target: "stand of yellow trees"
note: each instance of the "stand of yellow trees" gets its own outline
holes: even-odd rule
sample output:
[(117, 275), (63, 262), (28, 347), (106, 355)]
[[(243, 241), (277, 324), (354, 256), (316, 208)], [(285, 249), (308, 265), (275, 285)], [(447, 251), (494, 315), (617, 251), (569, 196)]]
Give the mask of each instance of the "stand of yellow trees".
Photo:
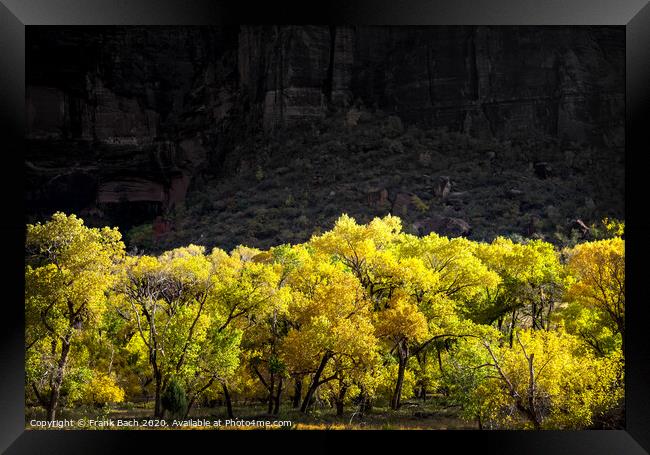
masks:
[(221, 396), (232, 416), (232, 401), (263, 400), (274, 415), (285, 405), (309, 413), (315, 401), (328, 402), (339, 416), (347, 410), (367, 412), (379, 402), (398, 410), (405, 399), (443, 394), (460, 405), (461, 416), (485, 428), (586, 428), (599, 416), (620, 405), (623, 398), (624, 280), (624, 240), (617, 236), (558, 251), (550, 244), (536, 239), (519, 243), (500, 237), (489, 244), (431, 234), (421, 238), (402, 232), (400, 219), (391, 215), (362, 226), (343, 214), (332, 229), (301, 245), (281, 245), (265, 251), (241, 246), (229, 252), (192, 245), (155, 256), (127, 256), (118, 230), (89, 228), (77, 216), (57, 213), (46, 223), (27, 226), (26, 259), (26, 400), (45, 409), (49, 420), (63, 407), (151, 399), (155, 417), (165, 417), (165, 391), (185, 394), (185, 416), (196, 405)]

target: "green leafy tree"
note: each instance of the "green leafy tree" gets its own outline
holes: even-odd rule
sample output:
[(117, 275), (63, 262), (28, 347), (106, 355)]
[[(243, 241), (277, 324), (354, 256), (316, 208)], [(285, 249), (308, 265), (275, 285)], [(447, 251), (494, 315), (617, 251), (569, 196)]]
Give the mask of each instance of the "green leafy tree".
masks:
[(167, 385), (161, 398), (161, 402), (164, 409), (170, 412), (171, 416), (178, 416), (185, 412), (187, 407), (187, 401), (185, 391), (180, 382), (174, 378), (172, 378)]

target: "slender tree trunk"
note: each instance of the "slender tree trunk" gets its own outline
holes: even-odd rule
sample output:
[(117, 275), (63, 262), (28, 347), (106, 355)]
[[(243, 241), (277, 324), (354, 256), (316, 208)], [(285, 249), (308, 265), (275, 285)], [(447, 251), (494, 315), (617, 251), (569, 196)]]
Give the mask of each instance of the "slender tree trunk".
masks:
[(509, 344), (510, 348), (512, 348), (514, 339), (515, 322), (516, 318), (516, 308), (512, 313), (511, 323), (510, 325)]
[(302, 393), (302, 380), (297, 378), (295, 378), (294, 387), (294, 393), (292, 407), (296, 408), (300, 407), (300, 401)]
[(524, 398), (519, 394), (517, 392), (510, 379), (504, 373), (489, 345), (490, 344), (484, 343), (484, 345), (487, 349), (499, 374), (507, 386), (510, 395), (515, 401), (515, 407), (533, 423), (535, 429), (539, 430), (541, 425), (535, 409), (534, 397), (535, 389), (533, 364), (534, 354), (527, 356), (529, 367), (529, 388), (527, 393), (528, 399), (528, 403), (524, 403)]
[(399, 364), (397, 381), (393, 396), (391, 402), (391, 408), (395, 410), (399, 409), (400, 405), (401, 397), (401, 393), (403, 385), (405, 371), (406, 365), (408, 358), (408, 344), (407, 340), (401, 340), (398, 346)]
[[(185, 419), (187, 419), (190, 411), (194, 403), (201, 393), (202, 393), (206, 390), (212, 385), (216, 378), (212, 377), (203, 387), (193, 394), (189, 401), (185, 415)], [(215, 406), (215, 402), (218, 400), (212, 400), (207, 404), (212, 407)], [(221, 405), (220, 399), (218, 404)]]
[(535, 398), (536, 389), (535, 385), (534, 368), (533, 364), (534, 360), (534, 353), (531, 353), (528, 358), (529, 368), (529, 376), (528, 399), (528, 407), (530, 411), (529, 415), (533, 423), (535, 429), (539, 430), (541, 426), (540, 423), (536, 407)]
[(312, 398), (316, 390), (320, 384), (319, 383), (321, 375), (331, 355), (328, 351), (323, 357), (319, 366), (313, 378), (309, 388), (301, 406), (301, 413), (307, 413), (309, 407), (311, 403)]
[[(427, 355), (426, 351), (416, 354), (419, 363), (422, 371), (426, 371)], [(419, 398), (426, 402), (426, 396), (427, 392), (426, 385), (426, 379), (422, 379), (420, 385)], [(441, 359), (439, 359), (439, 360), (441, 364)]]
[(69, 337), (62, 340), (62, 351), (52, 383), (49, 403), (47, 409), (47, 420), (51, 421), (55, 420), (61, 388), (63, 382), (63, 378), (68, 356), (70, 349), (70, 342)]
[(549, 304), (549, 305), (546, 317), (546, 331), (550, 331), (551, 315), (554, 309), (554, 304), (552, 300)]
[(270, 375), (269, 388), (268, 404), (267, 411), (268, 409), (268, 414), (271, 414), (273, 410), (274, 400), (274, 399), (275, 377), (273, 372), (272, 371)]
[(227, 414), (229, 418), (234, 418), (234, 416), (232, 406), (231, 396), (230, 396), (228, 388), (225, 382), (222, 385), (223, 392), (226, 405)]
[(277, 392), (275, 396), (275, 402), (273, 412), (274, 415), (277, 415), (279, 412), (280, 404), (281, 400), (281, 396), (283, 384), (283, 379), (281, 375), (278, 382), (277, 391)]
[(342, 386), (338, 395), (336, 402), (336, 415), (338, 416), (342, 416), (344, 411), (344, 401), (347, 390), (347, 386)]
[(535, 411), (529, 407), (525, 406), (521, 400), (518, 400), (516, 403), (517, 408), (520, 410), (533, 425), (535, 430), (541, 430), (541, 424), (539, 420)]
[(160, 371), (156, 368), (154, 375), (155, 377), (155, 398), (154, 417), (159, 418), (163, 418), (163, 412), (161, 399), (162, 393), (162, 375)]

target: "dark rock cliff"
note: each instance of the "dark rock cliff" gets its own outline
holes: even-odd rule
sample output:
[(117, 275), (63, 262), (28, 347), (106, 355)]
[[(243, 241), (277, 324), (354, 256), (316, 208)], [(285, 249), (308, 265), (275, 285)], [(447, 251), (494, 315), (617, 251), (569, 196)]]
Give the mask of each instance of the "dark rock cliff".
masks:
[(407, 120), (440, 125), (475, 134), (493, 135), (501, 138), (534, 133), (556, 136), (562, 140), (620, 144), (622, 140), (624, 101), (624, 43), (622, 30), (617, 28), (553, 27), (301, 27), (275, 28), (243, 27), (239, 35), (239, 75), (241, 89), (264, 107), (264, 125), (268, 128), (323, 115), (327, 106), (346, 106), (355, 101), (393, 111)]
[(126, 227), (148, 221), (183, 200), (196, 178), (223, 173), (227, 162), (236, 162), (239, 143), (261, 130), (271, 135), (289, 126), (317, 121), (336, 111), (345, 113), (353, 109), (378, 109), (399, 116), (404, 123), (441, 127), (483, 138), (551, 137), (561, 144), (585, 143), (595, 147), (622, 148), (624, 137), (624, 28), (618, 27), (460, 27), (244, 26), (240, 27), (28, 27), (27, 32), (27, 206), (32, 219), (58, 208)]

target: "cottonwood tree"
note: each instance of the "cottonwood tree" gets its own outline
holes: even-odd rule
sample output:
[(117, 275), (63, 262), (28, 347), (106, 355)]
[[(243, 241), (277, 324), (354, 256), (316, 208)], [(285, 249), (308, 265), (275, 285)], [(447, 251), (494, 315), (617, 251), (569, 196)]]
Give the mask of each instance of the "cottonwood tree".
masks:
[(288, 283), (306, 252), (298, 247), (293, 248), (288, 245), (282, 245), (256, 255), (254, 261), (265, 265), (272, 273), (272, 279), (268, 282), (273, 288), (273, 300), (268, 302), (264, 307), (264, 311), (258, 312), (247, 318), (249, 323), (244, 335), (243, 346), (248, 351), (247, 360), (247, 365), (252, 375), (258, 379), (268, 394), (267, 402), (269, 414), (279, 414), (282, 393), (285, 388), (285, 380), (288, 376), (287, 366), (282, 358), (282, 340), (287, 335), (289, 327), (287, 311), (290, 298), (290, 290)]
[[(221, 265), (215, 283), (212, 299), (215, 305), (213, 310), (221, 322), (215, 329), (219, 332), (226, 332), (235, 329), (241, 331), (243, 347), (256, 352), (247, 356), (248, 363), (269, 393), (268, 403), (269, 413), (278, 412), (283, 385), (284, 370), (279, 358), (278, 349), (279, 341), (286, 332), (285, 319), (289, 290), (283, 285), (286, 278), (283, 265), (266, 252), (238, 246), (227, 258), (222, 252), (217, 253), (213, 252), (214, 261), (220, 261)], [(221, 380), (227, 407), (231, 410), (230, 395), (226, 382)], [(260, 363), (265, 363), (269, 375), (268, 382), (260, 372)]]
[(417, 369), (420, 373), (421, 395), (426, 399), (427, 376), (431, 376), (431, 371), (428, 367), (428, 353), (435, 347), (439, 369), (442, 370), (442, 360), (441, 351), (458, 339), (474, 332), (470, 310), (474, 302), (484, 300), (496, 287), (500, 282), (500, 276), (492, 271), (475, 256), (476, 243), (463, 238), (448, 239), (432, 233), (421, 238), (405, 234), (400, 235), (396, 250), (400, 264), (399, 268), (403, 288), (414, 300), (418, 308), (426, 318), (429, 335), (426, 339), (414, 343), (410, 351), (418, 361)]
[[(612, 333), (620, 334), (623, 352), (625, 352), (624, 346), (625, 336), (625, 241), (618, 237), (609, 239), (590, 242), (577, 245), (572, 249), (567, 251), (568, 259), (567, 267), (572, 279), (566, 298), (596, 312), (591, 318), (599, 318), (598, 325), (608, 319), (607, 327)], [(585, 339), (589, 339), (589, 335), (584, 331)]]
[(513, 346), (515, 328), (523, 324), (528, 327), (549, 330), (553, 313), (560, 298), (563, 287), (560, 264), (558, 255), (550, 244), (537, 240), (526, 243), (516, 243), (509, 239), (499, 237), (489, 244), (478, 244), (476, 251), (477, 257), (500, 276), (500, 284), (489, 292), (483, 306), (474, 321), (490, 324), (496, 322), (498, 328), (508, 334), (509, 345)]
[(571, 301), (560, 311), (558, 319), (568, 333), (575, 335), (583, 341), (596, 354), (600, 356), (606, 356), (617, 350), (622, 352), (622, 337), (609, 315), (595, 307), (591, 306), (586, 306), (578, 301)]
[(188, 401), (185, 416), (186, 418), (196, 401), (215, 383), (219, 385), (224, 396), (228, 417), (234, 417), (230, 392), (228, 386), (229, 381), (234, 377), (240, 362), (240, 350), (242, 331), (234, 328), (219, 330), (216, 324), (211, 324), (208, 328), (198, 350), (200, 354), (197, 359), (193, 374), (188, 375), (186, 382), (188, 393)]
[(344, 214), (337, 220), (333, 229), (311, 239), (310, 243), (318, 252), (323, 254), (326, 261), (329, 255), (339, 261), (359, 280), (373, 304), (374, 309), (379, 310), (393, 292), (400, 284), (399, 271), (396, 257), (393, 252), (394, 247), (401, 229), (401, 222), (399, 218), (390, 215), (383, 218), (376, 218), (366, 225), (360, 225), (352, 218)]
[(402, 233), (400, 219), (391, 215), (362, 225), (344, 214), (330, 230), (301, 245), (282, 245), (265, 250), (239, 246), (229, 253), (217, 248), (206, 254), (205, 248), (191, 245), (154, 256), (126, 256), (117, 230), (86, 228), (78, 218), (58, 214), (46, 225), (29, 225), (26, 252), (26, 390), (28, 402), (38, 402), (53, 419), (61, 406), (83, 404), (96, 405), (153, 396), (155, 416), (163, 417), (161, 398), (165, 391), (186, 396), (185, 417), (197, 403), (225, 402), (228, 415), (233, 416), (233, 399), (248, 405), (264, 401), (270, 414), (278, 413), (283, 400), (307, 413), (317, 401), (330, 403), (340, 417), (352, 402), (364, 413), (373, 401), (386, 399), (394, 410), (415, 393), (423, 399), (433, 390), (460, 407), (459, 416), (477, 422), (479, 428), (586, 428), (619, 405), (623, 393), (624, 279), (624, 242), (619, 238), (581, 244), (559, 255), (552, 245), (541, 241), (514, 242), (500, 237), (488, 244), (462, 238), (450, 239), (434, 234), (418, 237)]
[(493, 363), (481, 340), (498, 341), (499, 334), (489, 330), (486, 326), (482, 326), (483, 333), (474, 337), (465, 337), (460, 339), (446, 350), (447, 359), (445, 368), (440, 367), (440, 381), (444, 384), (450, 402), (460, 406), (460, 417), (468, 421), (476, 420), (479, 430), (489, 426), (493, 423), (492, 413), (494, 409), (499, 409), (500, 403), (493, 403), (495, 394), (490, 394), (487, 389), (494, 384), (488, 380), (493, 371), (490, 367)]
[(400, 239), (401, 223), (399, 218), (391, 216), (376, 218), (366, 225), (358, 225), (354, 219), (342, 214), (332, 230), (314, 238), (310, 242), (319, 252), (343, 264), (358, 280), (372, 305), (372, 309), (382, 315), (378, 320), (387, 322), (379, 322), (377, 335), (390, 343), (389, 351), (397, 353), (399, 366), (391, 407), (396, 410), (399, 405), (406, 365), (410, 356), (409, 349), (410, 344), (424, 338), (427, 332), (426, 320), (419, 312), (416, 305), (408, 302), (409, 297), (401, 289), (405, 284), (404, 267), (396, 253), (396, 247)]
[(82, 220), (73, 215), (68, 216), (57, 211), (48, 222), (27, 225), (26, 240), (25, 299), (26, 323), (26, 361), (27, 383), (45, 409), (48, 421), (56, 418), (62, 387), (70, 369), (71, 360), (80, 352), (73, 347), (83, 332), (96, 330), (106, 307), (106, 293), (114, 282), (114, 266), (124, 260), (124, 245), (117, 229), (104, 228), (100, 229), (86, 227)]
[(155, 389), (154, 415), (161, 418), (164, 412), (161, 401), (162, 394), (172, 377), (181, 380), (192, 374), (200, 354), (200, 346), (206, 336), (211, 318), (205, 310), (212, 283), (213, 270), (210, 261), (204, 256), (204, 248), (192, 245), (186, 248), (180, 248), (165, 253), (158, 258), (149, 256), (131, 258), (125, 271), (121, 291), (125, 298), (122, 314), (133, 322), (138, 338), (137, 344), (146, 355), (151, 368)]
[(342, 263), (329, 263), (316, 258), (303, 264), (291, 284), (293, 290), (289, 310), (291, 319), (289, 331), (283, 341), (284, 360), (294, 375), (310, 376), (310, 382), (301, 406), (301, 412), (306, 413), (318, 388), (325, 383), (341, 378), (348, 363), (341, 358), (347, 358), (353, 365), (360, 366), (366, 364), (368, 358), (374, 356), (376, 345), (373, 327), (370, 320), (370, 305), (359, 282), (354, 275), (347, 273)]
[(337, 377), (332, 381), (327, 382), (321, 386), (322, 396), (333, 404), (337, 416), (342, 416), (346, 405), (353, 403), (364, 393), (373, 395), (377, 387), (380, 374), (384, 367), (381, 363), (377, 349), (365, 353), (360, 352), (356, 355), (345, 355), (334, 356), (328, 365), (324, 374), (326, 376), (333, 375)]
[(411, 355), (411, 344), (424, 341), (429, 334), (427, 320), (425, 316), (419, 310), (416, 304), (404, 293), (395, 293), (385, 309), (377, 313), (376, 331), (379, 338), (387, 339), (390, 343), (390, 350), (396, 352), (398, 360), (398, 369), (395, 387), (391, 400), (391, 408), (396, 409), (400, 408), (402, 390), (407, 363)]
[(401, 233), (401, 223), (399, 218), (388, 216), (382, 219), (377, 218), (366, 225), (359, 225), (351, 218), (344, 215), (336, 223), (333, 230), (310, 240), (317, 250), (330, 255), (345, 265), (359, 280), (379, 316), (378, 336), (390, 341), (389, 352), (397, 354), (398, 366), (395, 388), (391, 401), (394, 410), (399, 407), (406, 366), (412, 353), (421, 354), (419, 359), (426, 359), (425, 350), (434, 341), (443, 337), (445, 330), (455, 313), (455, 300), (467, 299), (495, 284), (499, 277), (474, 256), (470, 242), (463, 239), (449, 240), (433, 234), (422, 239)]
[(563, 332), (518, 329), (515, 335), (515, 344), (511, 347), (483, 339), (481, 343), (488, 353), (490, 360), (486, 366), (492, 371), (470, 395), (489, 409), (484, 417), (497, 425), (509, 428), (518, 427), (575, 429), (589, 426), (597, 415), (614, 406), (623, 398), (623, 369), (620, 355), (599, 358), (584, 348), (577, 338)]
[(476, 256), (477, 243), (461, 237), (450, 239), (433, 233), (421, 238), (403, 233), (399, 238), (397, 253), (400, 258), (415, 258), (421, 260), (429, 275), (421, 277), (419, 287), (413, 290), (419, 293), (420, 299), (424, 298), (425, 294), (442, 296), (460, 302), (471, 302), (484, 294), (487, 289), (493, 288), (500, 282), (500, 277)]

